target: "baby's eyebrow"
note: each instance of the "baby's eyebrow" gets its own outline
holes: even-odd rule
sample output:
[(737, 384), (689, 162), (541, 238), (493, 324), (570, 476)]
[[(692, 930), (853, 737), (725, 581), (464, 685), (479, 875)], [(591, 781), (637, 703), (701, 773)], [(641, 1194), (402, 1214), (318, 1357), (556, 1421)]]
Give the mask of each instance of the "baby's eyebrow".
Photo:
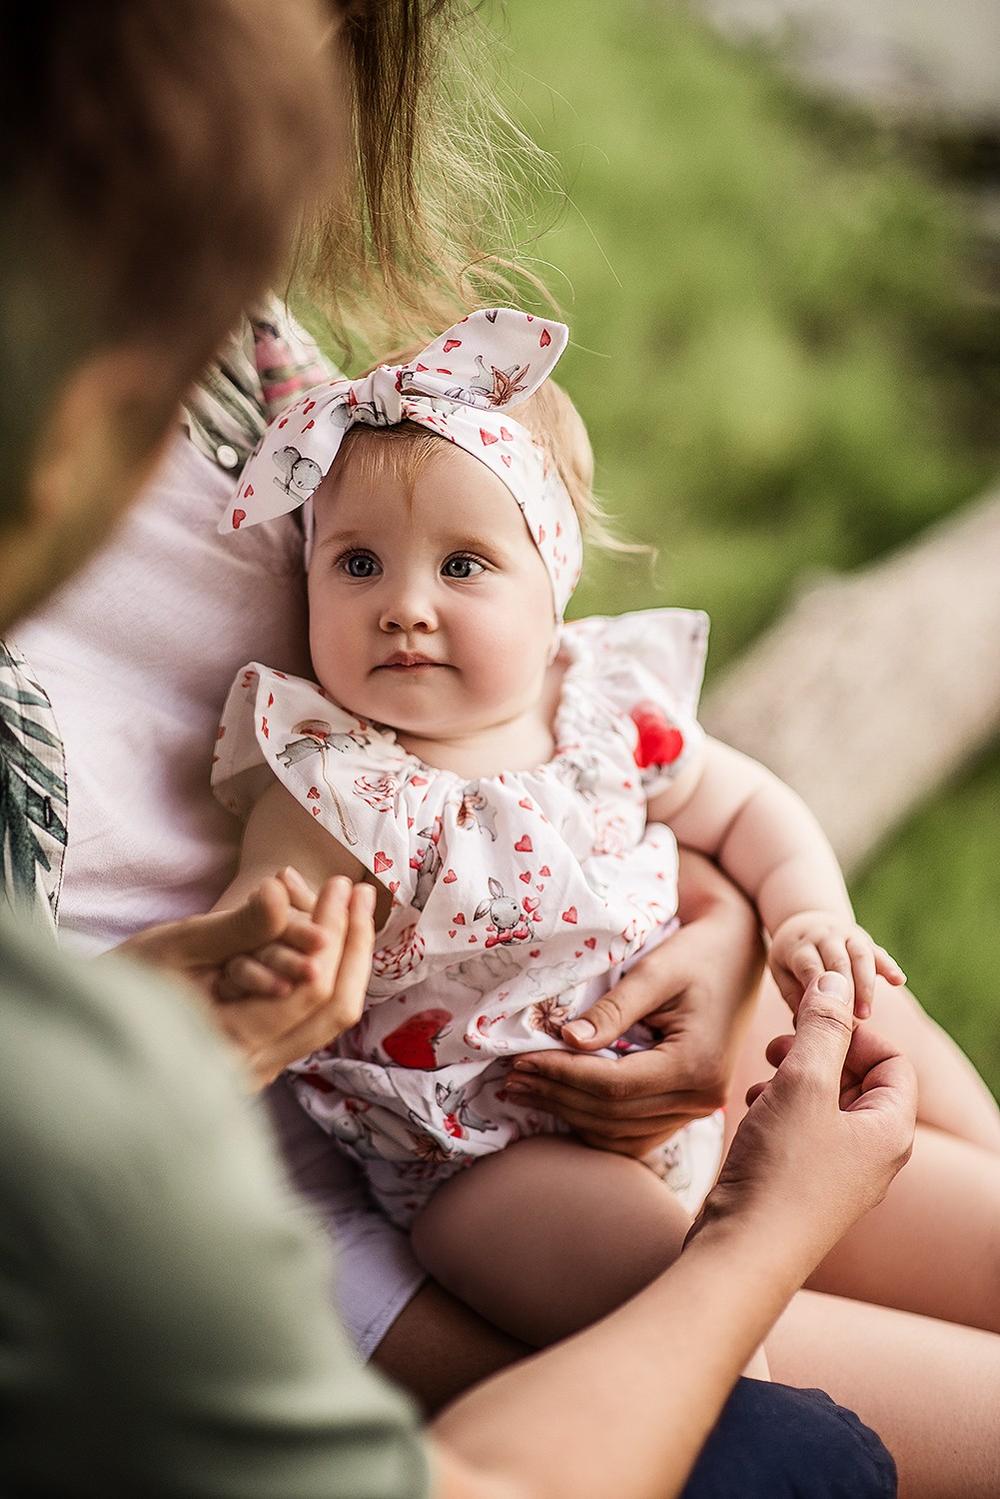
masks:
[(370, 533), (354, 529), (333, 531), (325, 536), (317, 545), (319, 550), (323, 550), (332, 546), (354, 543), (365, 541), (370, 543), (371, 539)]

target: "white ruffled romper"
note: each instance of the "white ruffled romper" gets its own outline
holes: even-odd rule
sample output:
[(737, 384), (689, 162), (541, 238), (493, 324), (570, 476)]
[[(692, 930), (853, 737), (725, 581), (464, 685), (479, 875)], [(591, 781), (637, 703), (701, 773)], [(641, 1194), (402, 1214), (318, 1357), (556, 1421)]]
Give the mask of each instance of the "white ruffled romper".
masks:
[[(406, 1227), (439, 1183), (459, 1169), (525, 1135), (558, 1131), (560, 1124), (505, 1093), (509, 1059), (520, 1053), (563, 1047), (559, 1027), (593, 1003), (633, 962), (677, 925), (677, 847), (669, 828), (646, 822), (647, 801), (683, 768), (703, 735), (695, 717), (707, 642), (708, 618), (686, 610), (656, 610), (566, 624), (560, 642), (566, 669), (554, 730), (553, 758), (539, 767), (471, 780), (426, 765), (400, 747), (393, 732), (342, 710), (314, 684), (254, 663), (240, 673), (226, 702), (212, 777), (216, 793), (232, 811), (245, 817), (273, 776), (392, 892), (392, 911), (379, 936), (363, 1019), (333, 1044), (293, 1065), (291, 1079), (304, 1108), (361, 1165), (376, 1198), (392, 1221)], [(668, 1183), (693, 1210), (712, 1184), (721, 1156), (721, 1113), (690, 1124), (669, 1141), (657, 1164)], [(639, 1026), (610, 1056), (651, 1044), (650, 1033)]]

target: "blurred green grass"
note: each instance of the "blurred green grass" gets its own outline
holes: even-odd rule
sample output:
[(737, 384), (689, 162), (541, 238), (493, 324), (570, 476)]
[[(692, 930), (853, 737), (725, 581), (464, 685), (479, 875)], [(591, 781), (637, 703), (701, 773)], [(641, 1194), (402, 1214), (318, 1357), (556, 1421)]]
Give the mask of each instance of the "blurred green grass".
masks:
[[(1000, 389), (997, 360), (981, 356), (978, 308), (967, 284), (966, 225), (953, 197), (903, 159), (892, 142), (864, 121), (811, 103), (760, 57), (736, 52), (669, 3), (508, 0), (504, 28), (520, 121), (555, 158), (571, 201), (540, 197), (535, 221), (519, 226), (564, 307), (575, 340), (559, 371), (588, 421), (597, 456), (599, 489), (627, 535), (658, 547), (658, 565), (595, 557), (573, 605), (576, 614), (668, 603), (704, 606), (713, 615), (713, 672), (780, 612), (804, 572), (854, 567), (894, 548), (980, 491), (998, 472), (995, 408)], [(949, 1028), (1000, 1092), (997, 818), (1000, 761), (995, 754), (915, 816), (854, 884), (859, 914), (900, 959), (924, 1003)]]

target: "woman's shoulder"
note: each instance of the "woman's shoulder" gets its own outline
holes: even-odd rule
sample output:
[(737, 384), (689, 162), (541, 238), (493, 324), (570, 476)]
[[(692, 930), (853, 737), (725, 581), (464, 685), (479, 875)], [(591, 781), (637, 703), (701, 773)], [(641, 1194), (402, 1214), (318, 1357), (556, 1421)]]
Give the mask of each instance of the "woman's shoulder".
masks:
[(274, 294), (265, 297), (241, 321), (191, 391), (182, 409), (182, 423), (195, 447), (235, 479), (273, 417), (304, 390), (339, 373), (308, 332), (299, 323), (281, 298)]

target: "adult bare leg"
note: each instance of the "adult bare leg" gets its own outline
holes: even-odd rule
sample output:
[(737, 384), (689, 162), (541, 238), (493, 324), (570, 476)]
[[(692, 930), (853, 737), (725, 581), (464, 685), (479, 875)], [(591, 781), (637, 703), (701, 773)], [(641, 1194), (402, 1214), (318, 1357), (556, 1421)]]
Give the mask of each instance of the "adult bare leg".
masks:
[(901, 1499), (994, 1499), (1000, 1491), (1000, 1339), (997, 1335), (903, 1312), (806, 1291), (796, 1296), (767, 1341), (767, 1355), (774, 1380), (802, 1387), (818, 1386), (856, 1413), (880, 1435), (898, 1463)]

